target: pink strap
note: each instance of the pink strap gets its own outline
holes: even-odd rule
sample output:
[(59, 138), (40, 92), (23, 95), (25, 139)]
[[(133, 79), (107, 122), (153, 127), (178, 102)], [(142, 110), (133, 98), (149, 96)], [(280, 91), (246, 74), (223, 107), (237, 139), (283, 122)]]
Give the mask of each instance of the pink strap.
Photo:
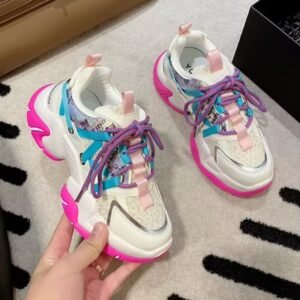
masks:
[(234, 129), (237, 133), (238, 140), (241, 147), (243, 151), (245, 151), (249, 150), (252, 146), (252, 142), (249, 136), (246, 127), (242, 124), (240, 123), (232, 127), (234, 128)]
[(180, 26), (179, 25), (178, 31), (179, 35), (182, 35), (188, 33), (192, 26), (192, 24), (193, 23), (189, 22), (185, 24), (184, 24)]
[(137, 152), (136, 152), (130, 155), (133, 165), (133, 173), (135, 178), (137, 177), (144, 176), (146, 175), (146, 171), (144, 158), (142, 155), (141, 151)]
[(135, 137), (130, 139), (130, 144), (131, 146), (141, 143), (141, 137)]
[(97, 54), (88, 55), (85, 60), (85, 67), (94, 66), (98, 63), (99, 63), (102, 57), (103, 56), (99, 53), (95, 53)]
[[(146, 171), (145, 162), (141, 149), (140, 151), (130, 154), (133, 166), (132, 170), (133, 174), (133, 179), (137, 185), (140, 202), (144, 210), (145, 210), (153, 205), (153, 201), (151, 197), (149, 192), (148, 181), (145, 177), (146, 175)], [(130, 140), (130, 145), (135, 145), (141, 142), (141, 138), (137, 137)]]
[(133, 91), (124, 91), (126, 92), (122, 92), (123, 109), (123, 113), (126, 115), (130, 114), (134, 112), (134, 95)]
[(223, 92), (221, 96), (222, 96), (222, 100), (225, 100), (233, 96), (233, 93), (229, 91), (230, 92)]
[(132, 163), (133, 163), (135, 167), (139, 167), (144, 165), (145, 162), (143, 157), (141, 153), (139, 152), (134, 152), (136, 153), (132, 153), (131, 156)]
[(219, 50), (218, 49), (214, 49), (214, 50), (208, 52), (207, 57), (208, 62), (210, 67), (211, 72), (215, 72), (221, 70), (223, 67), (221, 55)]
[(148, 180), (144, 177), (140, 177), (135, 180), (135, 181), (137, 185), (139, 196), (140, 202), (145, 210), (153, 205), (153, 201), (150, 195), (148, 185)]
[[(250, 138), (242, 116), (240, 113), (240, 109), (236, 103), (232, 103), (225, 106), (225, 107), (230, 117), (229, 119), (231, 123), (233, 128), (236, 132), (239, 143), (243, 151), (245, 151), (249, 150), (252, 146), (252, 142)], [(224, 99), (225, 99), (231, 95), (229, 94), (234, 95), (231, 93), (228, 93), (224, 94)], [(222, 98), (223, 100), (223, 96), (222, 94)]]

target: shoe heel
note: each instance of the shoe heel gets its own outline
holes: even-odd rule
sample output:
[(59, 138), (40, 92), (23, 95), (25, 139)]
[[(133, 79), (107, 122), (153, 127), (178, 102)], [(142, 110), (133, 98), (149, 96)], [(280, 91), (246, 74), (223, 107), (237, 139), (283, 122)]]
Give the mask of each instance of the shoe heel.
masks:
[(51, 84), (49, 84), (42, 87), (35, 92), (32, 96), (28, 104), (27, 119), (27, 123), (29, 128), (30, 128), (32, 136), (37, 145), (41, 148), (46, 156), (55, 161), (59, 161), (63, 159), (58, 158), (46, 149), (46, 148), (43, 143), (43, 138), (46, 136), (50, 136), (50, 130), (49, 128), (42, 120), (38, 115), (35, 109), (34, 105), (37, 100), (40, 93)]
[(172, 109), (176, 112), (182, 115), (184, 114), (184, 111), (180, 109), (171, 102), (170, 99), (173, 95), (172, 91), (167, 88), (161, 81), (158, 75), (158, 68), (161, 57), (165, 54), (165, 50), (164, 52), (160, 54), (155, 63), (153, 70), (153, 80), (156, 90), (164, 102)]

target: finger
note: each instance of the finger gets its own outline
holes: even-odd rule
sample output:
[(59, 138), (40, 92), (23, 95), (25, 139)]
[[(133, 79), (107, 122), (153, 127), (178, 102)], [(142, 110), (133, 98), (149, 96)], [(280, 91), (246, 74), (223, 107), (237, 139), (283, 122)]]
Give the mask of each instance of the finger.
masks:
[(81, 271), (87, 267), (95, 261), (98, 257), (102, 251), (107, 242), (108, 238), (108, 231), (106, 226), (102, 223), (97, 223), (95, 226), (88, 239), (84, 240), (73, 253), (66, 257), (66, 261), (70, 269), (74, 271)]
[(51, 260), (56, 261), (67, 253), (68, 253), (70, 247), (73, 231), (73, 227), (70, 223), (65, 215), (63, 215), (60, 220), (53, 235), (43, 256), (43, 259)]
[(85, 269), (82, 273), (83, 274), (84, 286), (87, 286), (90, 282), (94, 280), (98, 280), (99, 278), (99, 273), (94, 266), (90, 266), (89, 267)]
[(139, 268), (141, 264), (139, 263), (126, 263), (120, 267), (115, 271), (108, 276), (104, 281), (105, 281), (105, 285), (110, 288), (109, 289), (110, 295), (113, 295), (117, 288), (121, 286), (121, 285), (135, 270)]
[(72, 238), (73, 228), (64, 214), (60, 220), (52, 237), (47, 247), (36, 268), (34, 273), (36, 274), (40, 272), (44, 271), (51, 267), (57, 260), (67, 254), (70, 247), (71, 240)]
[(113, 259), (114, 258), (103, 253), (101, 253), (101, 255), (90, 265), (93, 266), (94, 268), (98, 265), (103, 269), (101, 270), (106, 271), (111, 263)]

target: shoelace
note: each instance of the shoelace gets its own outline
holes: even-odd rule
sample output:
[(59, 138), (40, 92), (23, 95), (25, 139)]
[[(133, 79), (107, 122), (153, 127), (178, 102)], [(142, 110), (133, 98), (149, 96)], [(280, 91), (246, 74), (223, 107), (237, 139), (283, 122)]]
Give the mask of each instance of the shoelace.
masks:
[[(148, 141), (152, 152), (145, 159), (145, 163), (154, 160), (155, 152), (155, 143), (161, 151), (163, 149), (163, 145), (158, 134), (149, 121), (149, 117), (145, 117), (147, 118), (141, 122), (135, 121), (125, 128), (110, 128), (105, 131), (114, 136), (110, 140), (106, 142), (96, 156), (91, 167), (83, 185), (76, 199), (77, 203), (90, 185), (92, 195), (96, 198), (100, 198), (103, 193), (102, 178), (104, 169), (108, 163), (112, 155), (116, 149), (123, 144), (127, 145), (128, 147), (127, 153), (131, 154), (143, 148)], [(145, 137), (146, 141), (130, 146), (128, 145), (131, 138), (139, 138)], [(133, 165), (129, 164), (128, 166), (122, 168), (114, 175), (123, 175), (131, 169)], [(122, 188), (127, 188), (136, 187), (135, 182), (130, 184), (122, 184)], [(151, 169), (151, 174), (146, 178), (149, 179), (154, 175), (154, 171)]]
[[(193, 126), (194, 130), (208, 117), (214, 104), (215, 104), (216, 100), (223, 92), (234, 91), (239, 92), (227, 98), (220, 103), (222, 106), (227, 105), (236, 101), (242, 94), (246, 101), (239, 109), (245, 111), (248, 107), (248, 102), (259, 109), (260, 111), (265, 112), (267, 111), (265, 106), (261, 98), (254, 93), (249, 90), (245, 85), (244, 81), (240, 77), (240, 71), (236, 69), (232, 76), (227, 76), (222, 80), (213, 85), (206, 87), (200, 87), (199, 91), (205, 94), (192, 100), (191, 100), (186, 103), (184, 107), (184, 115), (187, 123)], [(225, 121), (231, 116), (225, 112), (225, 116), (219, 116), (215, 122), (215, 125), (219, 125)], [(190, 112), (192, 107), (195, 103), (198, 105), (197, 110), (193, 119)], [(235, 131), (227, 131), (221, 130), (219, 133), (227, 135), (235, 134)], [(251, 115), (248, 120), (246, 127), (248, 128), (253, 120), (253, 116)]]

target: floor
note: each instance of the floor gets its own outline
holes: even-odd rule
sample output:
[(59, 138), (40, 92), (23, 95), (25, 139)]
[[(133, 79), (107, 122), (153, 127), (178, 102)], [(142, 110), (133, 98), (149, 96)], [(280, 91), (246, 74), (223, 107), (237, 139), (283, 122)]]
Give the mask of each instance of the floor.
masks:
[[(133, 89), (139, 104), (146, 109), (162, 138), (166, 149), (157, 155), (157, 179), (174, 228), (174, 244), (168, 257), (159, 262), (145, 266), (135, 273), (114, 299), (166, 299), (174, 293), (186, 299), (196, 299), (267, 300), (283, 296), (278, 292), (264, 292), (265, 286), (260, 281), (255, 287), (230, 280), (237, 272), (245, 279), (253, 269), (233, 269), (242, 265), (268, 273), (294, 283), (300, 282), (300, 262), (299, 247), (294, 249), (259, 239), (244, 233), (242, 227), (254, 221), (276, 227), (289, 233), (300, 234), (299, 207), (284, 201), (279, 194), (281, 187), (300, 188), (300, 127), (298, 122), (289, 115), (252, 82), (246, 78), (247, 86), (264, 99), (269, 111), (264, 115), (258, 113), (257, 117), (273, 154), (276, 166), (274, 183), (268, 192), (257, 198), (246, 200), (235, 198), (222, 192), (210, 184), (198, 170), (190, 154), (188, 142), (190, 129), (183, 119), (165, 106), (157, 95), (152, 83), (152, 68), (157, 55), (167, 47), (177, 30), (178, 25), (189, 21), (193, 21), (193, 28), (204, 31), (223, 53), (232, 59), (248, 12), (253, 0), (234, 1), (160, 0), (147, 3), (125, 15), (78, 38), (15, 72), (3, 80), (13, 89), (9, 95), (1, 99), (0, 121), (15, 124), (22, 130), (20, 136), (14, 140), (3, 140), (0, 144), (0, 161), (27, 171), (27, 180), (21, 187), (0, 181), (0, 198), (4, 209), (31, 219), (31, 229), (23, 236), (9, 234), (14, 264), (28, 271), (32, 272), (62, 213), (59, 198), (59, 192), (68, 175), (66, 163), (54, 163), (46, 158), (34, 144), (26, 127), (27, 102), (32, 93), (43, 84), (67, 79), (82, 63), (87, 54), (98, 52), (103, 53), (103, 63), (113, 68), (113, 80), (120, 90)], [(26, 289), (16, 291), (16, 300), (24, 299)], [(240, 265), (232, 265), (233, 260)], [(299, 293), (299, 284), (295, 288)]]

